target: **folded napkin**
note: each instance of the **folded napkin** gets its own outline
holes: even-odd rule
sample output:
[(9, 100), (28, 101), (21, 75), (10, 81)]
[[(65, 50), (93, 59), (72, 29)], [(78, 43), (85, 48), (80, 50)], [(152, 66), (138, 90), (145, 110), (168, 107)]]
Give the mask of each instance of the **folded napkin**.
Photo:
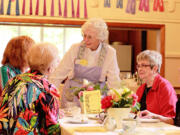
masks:
[(78, 127), (71, 129), (76, 132), (106, 132), (107, 130), (103, 127)]

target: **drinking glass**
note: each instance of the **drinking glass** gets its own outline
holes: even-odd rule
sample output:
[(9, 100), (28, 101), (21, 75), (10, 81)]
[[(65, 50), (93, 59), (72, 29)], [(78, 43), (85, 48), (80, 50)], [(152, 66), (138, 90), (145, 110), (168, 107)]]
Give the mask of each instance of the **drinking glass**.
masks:
[(134, 133), (137, 123), (136, 119), (123, 119), (122, 122), (123, 135), (130, 135), (134, 134)]

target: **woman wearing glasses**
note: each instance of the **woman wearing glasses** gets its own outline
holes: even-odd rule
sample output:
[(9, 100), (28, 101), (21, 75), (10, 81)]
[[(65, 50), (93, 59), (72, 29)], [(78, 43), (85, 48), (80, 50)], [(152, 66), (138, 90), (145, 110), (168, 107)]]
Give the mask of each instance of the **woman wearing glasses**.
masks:
[(93, 18), (84, 23), (81, 28), (83, 37), (83, 41), (80, 43), (72, 45), (72, 46), (69, 50), (65, 55), (56, 71), (51, 75), (50, 80), (58, 87), (63, 80), (68, 77), (67, 81), (65, 83), (64, 90), (63, 88), (61, 107), (65, 107), (66, 102), (73, 102), (77, 103), (78, 106), (79, 104), (78, 98), (73, 95), (73, 91), (68, 88), (75, 87), (81, 87), (82, 85), (83, 79), (86, 79), (91, 82), (95, 83), (104, 84), (104, 82), (106, 82), (109, 88), (114, 88), (120, 80), (119, 75), (119, 70), (117, 62), (116, 52), (114, 48), (113, 48), (105, 42), (108, 40), (108, 29), (107, 25), (104, 21), (104, 20), (96, 18)]
[(176, 93), (173, 87), (168, 80), (167, 80), (159, 75), (162, 62), (162, 57), (160, 53), (155, 51), (147, 50), (145, 50), (138, 55), (136, 61), (137, 59), (137, 68), (138, 74), (143, 83), (138, 89), (136, 93), (138, 96), (138, 102), (140, 102), (141, 106), (141, 111), (143, 110), (147, 110), (153, 113), (172, 118), (175, 117), (176, 113), (175, 113), (177, 98)]

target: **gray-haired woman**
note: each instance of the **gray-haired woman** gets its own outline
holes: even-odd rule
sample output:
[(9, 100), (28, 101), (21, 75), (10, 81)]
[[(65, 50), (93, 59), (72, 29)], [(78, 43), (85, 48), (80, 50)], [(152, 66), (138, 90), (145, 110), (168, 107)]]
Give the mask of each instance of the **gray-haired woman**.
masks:
[(173, 87), (168, 80), (167, 80), (159, 75), (162, 62), (162, 57), (160, 53), (156, 51), (148, 50), (146, 50), (142, 52), (137, 56), (137, 68), (138, 74), (143, 83), (138, 89), (136, 93), (138, 96), (138, 100), (141, 104), (141, 111), (146, 109), (151, 112), (154, 113), (164, 116), (173, 118), (177, 114), (175, 113), (177, 98), (176, 93)]
[(68, 88), (75, 86), (78, 87), (82, 86), (83, 79), (86, 79), (91, 82), (96, 83), (101, 83), (99, 84), (106, 82), (109, 88), (116, 87), (117, 82), (120, 82), (119, 73), (120, 72), (118, 67), (116, 55), (116, 51), (106, 43), (105, 43), (108, 39), (108, 28), (104, 20), (96, 18), (93, 18), (84, 23), (81, 28), (82, 28), (83, 41), (80, 43), (72, 45), (68, 52), (65, 55), (56, 71), (51, 75), (50, 80), (58, 87), (63, 80), (68, 77), (68, 79), (65, 83), (65, 84), (62, 95), (62, 107), (65, 107), (66, 102), (71, 101), (76, 102), (78, 106), (79, 105), (77, 97), (74, 97), (73, 93), (74, 92)]

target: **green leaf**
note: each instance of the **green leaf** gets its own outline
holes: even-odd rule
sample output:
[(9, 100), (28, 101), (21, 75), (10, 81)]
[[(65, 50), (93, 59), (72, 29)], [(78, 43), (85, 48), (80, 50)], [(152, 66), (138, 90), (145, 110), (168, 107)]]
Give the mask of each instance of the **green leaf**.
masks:
[(125, 98), (131, 94), (131, 91), (129, 91), (124, 93), (123, 92), (122, 97), (126, 97)]
[(119, 99), (121, 99), (121, 95), (114, 89), (112, 89), (114, 93), (118, 96)]
[(79, 95), (77, 94), (81, 91), (84, 91), (84, 89), (79, 89), (75, 91), (74, 90), (74, 95), (77, 96)]
[(100, 90), (100, 84), (96, 84), (95, 86), (94, 84), (94, 88), (93, 86), (94, 90)]
[(140, 111), (140, 107), (141, 107), (140, 103), (136, 102), (135, 106), (131, 108), (131, 111), (134, 113), (138, 113), (136, 112)]

